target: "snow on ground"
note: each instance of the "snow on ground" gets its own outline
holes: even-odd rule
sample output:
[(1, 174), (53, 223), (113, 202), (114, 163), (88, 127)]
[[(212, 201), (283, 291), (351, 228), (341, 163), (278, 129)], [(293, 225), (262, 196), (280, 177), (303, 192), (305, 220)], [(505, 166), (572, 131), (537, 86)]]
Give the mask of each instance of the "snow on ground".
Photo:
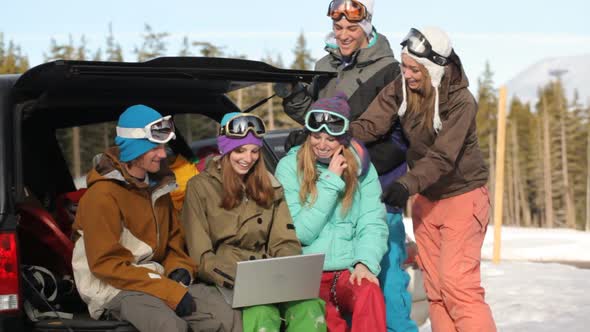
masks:
[[(513, 332), (534, 331), (538, 332), (569, 331), (590, 331), (590, 269), (582, 269), (572, 266), (554, 263), (541, 263), (554, 261), (565, 262), (590, 262), (590, 233), (564, 229), (543, 229), (508, 227), (502, 227), (501, 262), (497, 265), (491, 262), (493, 247), (493, 226), (490, 226), (482, 250), (482, 283), (486, 291), (486, 299), (492, 310), (499, 331)], [(429, 322), (420, 327), (420, 332), (430, 332), (431, 328)], [(412, 237), (411, 220), (405, 220), (406, 230)]]
[[(550, 229), (510, 227), (504, 226), (501, 231), (501, 259), (514, 260), (543, 261), (579, 261), (590, 262), (590, 232), (585, 232), (568, 229)], [(482, 250), (482, 255), (483, 259), (492, 259), (494, 235), (494, 229), (491, 225), (488, 229)]]

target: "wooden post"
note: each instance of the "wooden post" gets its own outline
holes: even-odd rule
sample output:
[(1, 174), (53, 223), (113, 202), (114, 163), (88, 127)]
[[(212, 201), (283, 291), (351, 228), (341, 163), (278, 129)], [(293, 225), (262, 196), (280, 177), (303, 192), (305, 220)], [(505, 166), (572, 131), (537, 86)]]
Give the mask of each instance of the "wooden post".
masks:
[(495, 179), (494, 202), (494, 234), (493, 257), (493, 263), (498, 264), (500, 260), (501, 232), (503, 205), (504, 175), (505, 147), (506, 117), (506, 87), (502, 86), (499, 91), (497, 126), (497, 137), (496, 156)]
[[(587, 180), (586, 193), (586, 215), (585, 230), (590, 233), (590, 167), (587, 167), (587, 175), (586, 182)], [(587, 160), (589, 166), (590, 164), (590, 129), (588, 130), (587, 151)]]

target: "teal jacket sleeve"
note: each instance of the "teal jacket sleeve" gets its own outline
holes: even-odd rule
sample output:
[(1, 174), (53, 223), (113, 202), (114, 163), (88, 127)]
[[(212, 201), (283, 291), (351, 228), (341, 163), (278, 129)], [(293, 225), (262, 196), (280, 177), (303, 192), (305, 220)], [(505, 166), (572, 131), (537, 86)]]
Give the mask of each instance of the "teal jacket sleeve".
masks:
[(386, 209), (380, 198), (382, 192), (377, 173), (373, 165), (371, 165), (368, 173), (363, 177), (359, 179), (360, 202), (356, 208), (360, 209), (358, 216), (354, 238), (356, 242), (354, 255), (353, 266), (357, 263), (362, 263), (368, 267), (370, 271), (376, 275), (380, 274), (380, 263), (387, 250), (387, 241), (389, 233), (386, 221)]
[(319, 235), (330, 219), (332, 214), (338, 203), (340, 194), (345, 190), (345, 183), (340, 177), (328, 170), (323, 171), (319, 177), (317, 183), (317, 199), (313, 205), (305, 204), (302, 205), (299, 199), (300, 184), (298, 178), (296, 162), (296, 153), (292, 152), (282, 159), (277, 166), (275, 175), (284, 188), (286, 201), (293, 220), (297, 236), (303, 246), (310, 245)]

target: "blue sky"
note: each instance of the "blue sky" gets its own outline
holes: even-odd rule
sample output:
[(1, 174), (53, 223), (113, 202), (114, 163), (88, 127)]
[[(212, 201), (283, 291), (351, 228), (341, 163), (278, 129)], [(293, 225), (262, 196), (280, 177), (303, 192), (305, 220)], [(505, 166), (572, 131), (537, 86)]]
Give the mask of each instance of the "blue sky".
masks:
[[(3, 6), (0, 28), (6, 40), (12, 40), (21, 45), (33, 66), (43, 62), (43, 53), (48, 51), (51, 37), (60, 42), (66, 42), (70, 33), (77, 44), (83, 34), (86, 38), (90, 49), (104, 48), (109, 22), (113, 25), (115, 38), (123, 47), (126, 61), (135, 61), (134, 47), (140, 45), (145, 22), (150, 24), (156, 32), (169, 32), (168, 53), (174, 56), (178, 51), (183, 37), (188, 36), (191, 41), (206, 41), (222, 47), (227, 54), (243, 54), (252, 59), (280, 55), (287, 67), (293, 59), (292, 52), (298, 35), (303, 31), (313, 56), (317, 59), (324, 55), (324, 38), (331, 28), (331, 23), (325, 12), (330, 1), (318, 0), (287, 1), (283, 0), (252, 0), (248, 1), (226, 0), (209, 1), (183, 0), (153, 1), (122, 0), (84, 1), (59, 0), (47, 1), (19, 0)], [(490, 62), (496, 85), (503, 84), (534, 63), (548, 57), (590, 54), (590, 24), (588, 20), (590, 0), (541, 1), (537, 0), (455, 1), (411, 1), (375, 0), (373, 23), (378, 31), (386, 35), (392, 45), (395, 55), (399, 58), (399, 41), (411, 27), (433, 25), (441, 27), (449, 33), (456, 51), (462, 59), (473, 88), (482, 72), (486, 61)]]

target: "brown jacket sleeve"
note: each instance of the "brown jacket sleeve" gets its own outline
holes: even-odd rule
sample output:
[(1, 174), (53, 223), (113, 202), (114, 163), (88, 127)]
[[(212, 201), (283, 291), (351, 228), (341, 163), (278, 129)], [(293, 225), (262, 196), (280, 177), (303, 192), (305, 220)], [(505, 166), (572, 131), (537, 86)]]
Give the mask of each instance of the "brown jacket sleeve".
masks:
[[(431, 145), (424, 157), (416, 161), (410, 170), (397, 181), (406, 186), (410, 195), (421, 192), (439, 180), (440, 177), (451, 172), (455, 168), (456, 161), (464, 145), (468, 133), (475, 120), (477, 106), (474, 99), (470, 96), (461, 96), (457, 94), (454, 100), (447, 101), (452, 105), (448, 111), (448, 116), (445, 120), (441, 117), (442, 123), (442, 127), (435, 140), (433, 145)], [(469, 93), (466, 89), (464, 93)]]
[[(163, 264), (167, 276), (176, 269), (181, 268), (185, 269), (191, 274), (191, 280), (194, 279), (196, 272), (196, 265), (187, 254), (185, 250), (185, 235), (182, 227), (178, 219), (176, 212), (173, 208), (170, 208), (170, 212), (169, 235), (167, 243), (167, 248), (165, 256), (163, 260)], [(169, 198), (169, 205), (172, 206), (172, 202)]]
[(90, 270), (96, 277), (118, 289), (143, 292), (159, 298), (166, 302), (173, 310), (187, 291), (187, 289), (176, 282), (164, 276), (157, 277), (157, 273), (149, 269), (133, 264), (135, 260), (132, 253), (120, 244), (121, 235), (123, 231), (120, 213), (115, 200), (107, 193), (97, 190), (88, 190), (80, 203), (76, 218), (84, 233), (83, 240)]
[(272, 227), (270, 233), (268, 247), (268, 252), (271, 257), (276, 257), (298, 255), (302, 253), (301, 245), (296, 235), (295, 228), (284, 197), (280, 198), (282, 199), (275, 201), (276, 206), (274, 211)]
[(200, 195), (198, 176), (192, 178), (187, 185), (186, 194), (181, 218), (186, 235), (187, 248), (190, 256), (197, 264), (197, 274), (200, 279), (206, 282), (211, 283), (228, 288), (232, 286), (235, 278), (235, 263), (231, 266), (217, 257), (213, 248), (213, 244), (211, 239), (209, 226), (206, 214), (206, 209), (205, 198)]
[(399, 77), (384, 87), (371, 103), (365, 112), (363, 112), (359, 118), (350, 124), (350, 129), (352, 136), (366, 143), (370, 143), (379, 139), (391, 129), (392, 125), (398, 116), (397, 114), (399, 107), (395, 94), (397, 85), (401, 89)]

